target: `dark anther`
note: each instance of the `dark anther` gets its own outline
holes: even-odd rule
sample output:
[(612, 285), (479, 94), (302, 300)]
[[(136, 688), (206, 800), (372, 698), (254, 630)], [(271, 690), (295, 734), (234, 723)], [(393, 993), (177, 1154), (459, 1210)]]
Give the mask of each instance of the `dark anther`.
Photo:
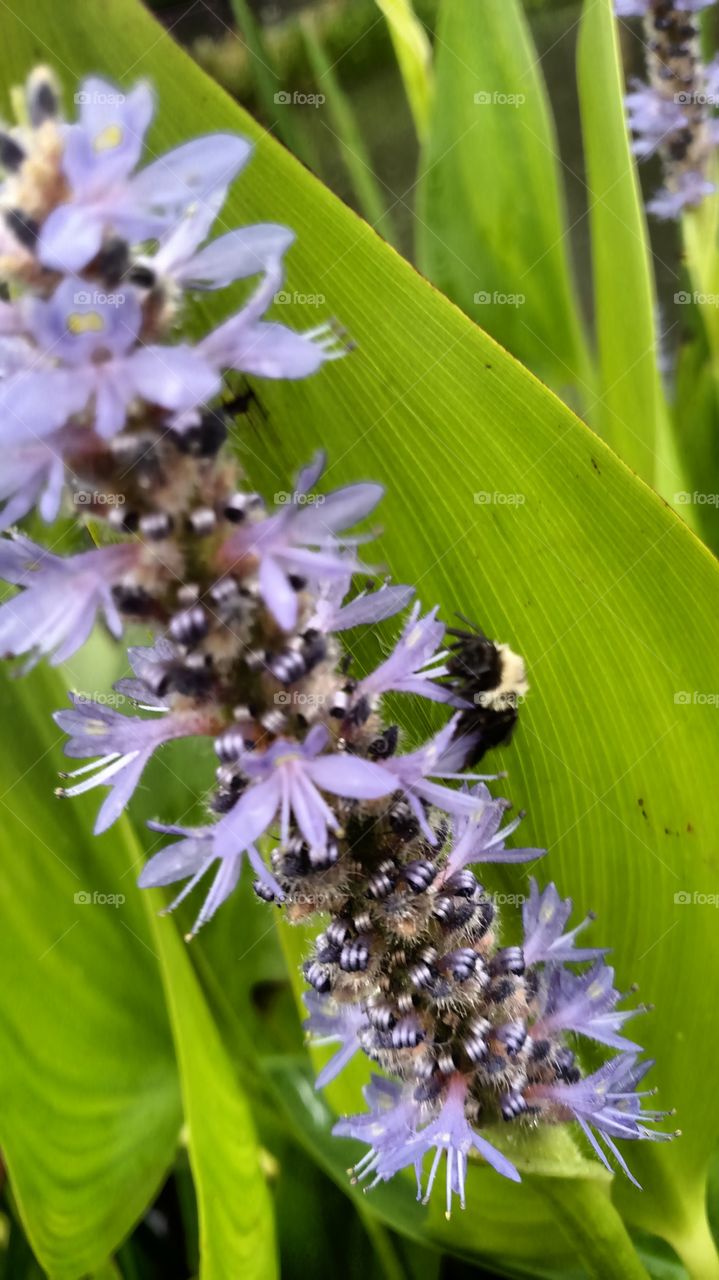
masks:
[(99, 275), (109, 284), (118, 284), (127, 271), (129, 259), (129, 248), (127, 242), (120, 237), (112, 237), (105, 242), (96, 257), (94, 265)]
[(114, 602), (120, 612), (137, 617), (144, 617), (151, 616), (155, 608), (155, 604), (151, 596), (142, 587), (129, 584), (117, 584), (111, 588)]
[(9, 229), (21, 245), (28, 249), (34, 249), (37, 239), (39, 228), (37, 221), (19, 209), (11, 209), (4, 212), (4, 219)]
[(402, 876), (413, 893), (419, 894), (427, 890), (436, 877), (437, 869), (430, 862), (423, 860), (417, 860), (407, 864), (402, 870)]
[(199, 422), (181, 431), (176, 431), (172, 433), (174, 444), (179, 451), (191, 457), (212, 457), (217, 454), (227, 438), (227, 429), (224, 419), (221, 414), (211, 411), (206, 411), (202, 416)]
[(524, 955), (521, 947), (514, 946), (499, 950), (492, 959), (490, 966), (490, 970), (493, 976), (503, 974), (513, 974), (520, 977), (525, 971)]
[(276, 901), (276, 896), (269, 886), (259, 879), (253, 881), (252, 887), (256, 895), (262, 900), (266, 902), (271, 903)]
[(478, 882), (472, 872), (465, 870), (461, 870), (446, 879), (443, 885), (444, 891), (454, 895), (468, 898), (472, 898), (476, 893), (479, 887)]
[(26, 158), (26, 153), (22, 147), (9, 135), (4, 133), (0, 133), (0, 166), (8, 172), (14, 172), (18, 170)]
[(509, 1091), (501, 1096), (500, 1101), (500, 1107), (501, 1113), (505, 1121), (510, 1121), (515, 1119), (524, 1114), (528, 1108), (525, 1100), (521, 1093), (514, 1091)]
[(131, 265), (127, 273), (127, 276), (131, 283), (140, 288), (147, 289), (151, 289), (155, 286), (156, 280), (156, 272), (148, 265), (140, 263)]
[(368, 944), (364, 939), (358, 938), (346, 944), (342, 947), (339, 964), (341, 969), (346, 972), (361, 972), (367, 970), (370, 956)]
[(331, 987), (331, 981), (329, 975), (323, 967), (315, 961), (311, 960), (306, 962), (303, 968), (304, 975), (309, 983), (318, 993), (323, 994), (327, 993)]
[(174, 615), (169, 624), (169, 633), (172, 639), (186, 647), (190, 647), (196, 644), (206, 636), (209, 628), (209, 621), (207, 615), (200, 605), (195, 606)]
[(367, 754), (370, 759), (377, 759), (388, 758), (394, 755), (396, 751), (399, 739), (399, 729), (397, 725), (391, 725), (380, 735), (371, 742), (367, 749)]

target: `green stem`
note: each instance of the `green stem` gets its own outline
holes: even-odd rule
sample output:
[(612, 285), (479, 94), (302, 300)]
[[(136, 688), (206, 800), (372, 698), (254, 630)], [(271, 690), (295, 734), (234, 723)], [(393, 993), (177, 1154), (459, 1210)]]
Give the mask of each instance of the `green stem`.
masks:
[(672, 1235), (670, 1241), (692, 1280), (719, 1280), (719, 1257), (714, 1239), (704, 1213), (694, 1222), (691, 1232)]
[(576, 1248), (590, 1276), (600, 1280), (648, 1280), (648, 1273), (641, 1262), (621, 1217), (612, 1203), (607, 1185), (591, 1179), (564, 1179), (549, 1177), (535, 1177), (531, 1184), (550, 1201), (557, 1221), (562, 1231)]

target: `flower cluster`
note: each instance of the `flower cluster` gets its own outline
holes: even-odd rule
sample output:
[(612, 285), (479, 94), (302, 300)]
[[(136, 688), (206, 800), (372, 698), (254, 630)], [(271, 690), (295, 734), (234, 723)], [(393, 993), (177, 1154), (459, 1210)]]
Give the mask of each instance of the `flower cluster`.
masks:
[(628, 120), (635, 139), (633, 149), (641, 160), (659, 153), (663, 164), (665, 184), (648, 205), (649, 210), (663, 219), (676, 218), (686, 209), (695, 207), (717, 190), (707, 173), (719, 139), (719, 124), (712, 110), (719, 102), (719, 59), (705, 66), (700, 53), (698, 13), (712, 4), (713, 0), (616, 0), (616, 10), (619, 17), (642, 16), (646, 33), (648, 84), (637, 83), (627, 97)]
[[(207, 877), (210, 885), (193, 929), (203, 926), (232, 892), (247, 860), (258, 898), (281, 907), (290, 922), (324, 921), (305, 965), (310, 1032), (341, 1045), (317, 1081), (323, 1085), (359, 1050), (382, 1069), (367, 1091), (369, 1113), (342, 1121), (336, 1129), (370, 1145), (357, 1174), (383, 1180), (434, 1151), (427, 1195), (444, 1152), (448, 1203), (463, 1193), (470, 1150), (511, 1179), (519, 1173), (482, 1131), (499, 1121), (525, 1126), (576, 1120), (605, 1164), (610, 1152), (625, 1169), (615, 1138), (664, 1138), (635, 1088), (647, 1069), (622, 1027), (639, 1009), (617, 1011), (620, 996), (602, 950), (576, 945), (581, 924), (565, 932), (572, 903), (531, 881), (522, 945), (502, 946), (497, 908), (471, 867), (538, 860), (542, 849), (506, 847), (523, 815), (506, 822), (508, 802), (492, 796), (476, 766), (490, 748), (509, 741), (527, 685), (522, 659), (468, 622), (446, 629), (435, 608), (424, 614), (410, 586), (390, 584), (362, 566), (355, 527), (375, 510), (383, 490), (370, 482), (317, 493), (326, 460), (319, 454), (271, 509), (246, 486), (224, 446), (231, 412), (218, 396), (228, 369), (268, 377), (303, 378), (343, 352), (331, 327), (300, 334), (261, 318), (280, 282), (291, 233), (272, 223), (226, 231), (204, 243), (218, 219), (227, 188), (249, 157), (248, 143), (230, 134), (192, 141), (138, 169), (154, 100), (143, 83), (127, 94), (94, 77), (82, 86), (79, 122), (63, 123), (52, 76), (37, 70), (27, 85), (27, 120), (1, 135), (2, 275), (14, 288), (0, 305), (5, 527), (34, 509), (51, 521), (66, 494), (101, 533), (98, 545), (61, 558), (15, 530), (0, 543), (0, 573), (18, 590), (0, 608), (0, 642), (6, 656), (64, 661), (84, 644), (99, 614), (115, 637), (132, 620), (152, 629), (155, 643), (127, 651), (133, 673), (114, 686), (137, 714), (77, 696), (54, 718), (67, 735), (66, 755), (83, 763), (66, 777), (62, 797), (106, 787), (95, 830), (105, 831), (126, 807), (152, 754), (173, 738), (209, 737), (219, 760), (203, 826), (192, 829), (155, 822), (153, 829), (172, 837), (140, 873), (140, 886), (182, 885), (173, 907)], [(194, 345), (176, 338), (193, 293), (252, 277), (259, 279), (241, 311)], [(355, 672), (340, 639), (347, 629), (372, 626), (409, 609), (395, 646), (370, 674)], [(428, 699), (449, 708), (446, 723), (428, 742), (413, 748), (386, 714), (385, 694)], [(585, 1077), (566, 1037), (580, 1034), (619, 1051), (603, 1068)]]

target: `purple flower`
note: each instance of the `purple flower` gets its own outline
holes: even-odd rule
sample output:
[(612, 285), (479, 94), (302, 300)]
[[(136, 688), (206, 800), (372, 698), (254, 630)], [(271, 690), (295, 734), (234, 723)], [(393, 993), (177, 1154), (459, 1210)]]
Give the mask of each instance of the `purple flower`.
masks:
[(220, 384), (217, 374), (186, 343), (174, 347), (137, 345), (142, 319), (140, 303), (132, 290), (112, 296), (89, 290), (85, 281), (69, 278), (63, 281), (48, 301), (34, 300), (28, 310), (28, 326), (44, 357), (39, 367), (13, 375), (2, 384), (0, 404), (9, 407), (26, 426), (43, 434), (87, 406), (94, 399), (95, 428), (100, 436), (108, 439), (123, 428), (129, 404), (136, 396), (174, 411), (185, 410), (214, 396)]
[(192, 140), (161, 157), (131, 177), (141, 155), (144, 137), (153, 114), (154, 100), (149, 86), (139, 82), (127, 96), (111, 83), (92, 76), (84, 81), (78, 97), (81, 106), (79, 123), (63, 127), (64, 149), (62, 168), (70, 189), (70, 199), (52, 211), (41, 228), (38, 245), (38, 258), (46, 266), (67, 272), (78, 272), (98, 253), (105, 232), (115, 231), (132, 243), (158, 237), (193, 203), (202, 202), (228, 186), (248, 160), (252, 148), (246, 140), (232, 134), (215, 134)]
[(578, 925), (566, 934), (561, 933), (572, 911), (572, 899), (560, 899), (556, 886), (552, 882), (540, 893), (536, 881), (530, 877), (530, 896), (523, 906), (523, 923), (525, 936), (523, 944), (524, 957), (528, 966), (540, 961), (551, 962), (577, 962), (596, 959), (606, 954), (608, 948), (576, 948), (574, 944), (577, 934), (595, 918), (591, 913)]
[[(652, 0), (615, 0), (615, 11), (618, 17), (644, 17), (651, 13), (653, 7)], [(699, 12), (713, 4), (715, 0), (673, 0), (672, 7), (679, 12), (688, 13)]]
[(429, 781), (430, 776), (451, 780), (465, 776), (459, 772), (478, 735), (455, 736), (460, 717), (458, 713), (430, 741), (414, 752), (390, 758), (382, 762), (380, 767), (395, 778), (394, 788), (402, 791), (428, 841), (435, 845), (437, 838), (427, 820), (423, 803), (434, 805), (448, 813), (459, 816), (473, 813), (482, 806), (482, 798), (465, 790), (456, 790)]
[(370, 1109), (367, 1113), (345, 1117), (336, 1123), (332, 1131), (334, 1135), (352, 1138), (369, 1144), (369, 1151), (354, 1167), (355, 1180), (361, 1181), (375, 1173), (371, 1186), (391, 1175), (377, 1174), (377, 1165), (413, 1139), (419, 1114), (419, 1108), (410, 1090), (397, 1083), (378, 1076), (372, 1076), (371, 1083), (363, 1089), (363, 1095)]
[(571, 1084), (563, 1083), (530, 1086), (525, 1092), (525, 1099), (532, 1106), (538, 1105), (561, 1120), (576, 1119), (601, 1162), (612, 1172), (611, 1165), (592, 1130), (596, 1130), (627, 1176), (635, 1185), (639, 1187), (612, 1138), (637, 1140), (668, 1141), (675, 1135), (669, 1133), (652, 1131), (645, 1126), (660, 1122), (669, 1113), (642, 1109), (640, 1100), (653, 1092), (636, 1093), (636, 1087), (653, 1064), (652, 1059), (639, 1063), (636, 1054), (628, 1053), (612, 1059), (591, 1075)]
[(388, 619), (405, 608), (411, 600), (414, 590), (412, 586), (383, 584), (378, 590), (371, 592), (363, 591), (347, 604), (342, 603), (350, 587), (352, 574), (348, 572), (343, 580), (338, 578), (322, 584), (315, 602), (315, 610), (308, 622), (308, 629), (313, 629), (325, 634), (347, 630), (356, 626), (373, 624)]
[(286, 845), (290, 834), (290, 821), (293, 817), (311, 853), (326, 851), (329, 830), (339, 831), (338, 819), (320, 793), (324, 791), (346, 798), (370, 801), (386, 796), (395, 789), (395, 784), (378, 764), (348, 754), (324, 753), (329, 741), (329, 732), (323, 725), (314, 725), (302, 743), (287, 739), (278, 739), (265, 752), (248, 752), (241, 758), (241, 766), (251, 783), (234, 806), (214, 828), (216, 854), (221, 857), (230, 852), (238, 853), (265, 833), (279, 813), (281, 844)]
[(290, 574), (315, 581), (330, 578), (346, 578), (349, 562), (354, 569), (360, 567), (357, 562), (339, 554), (340, 550), (356, 543), (357, 539), (338, 539), (336, 535), (342, 528), (356, 524), (373, 510), (384, 492), (380, 485), (364, 483), (347, 486), (314, 501), (308, 498), (309, 491), (319, 480), (325, 465), (324, 455), (318, 454), (313, 464), (301, 471), (294, 493), (285, 496), (290, 500), (273, 514), (239, 529), (224, 545), (221, 552), (223, 562), (229, 566), (239, 562), (257, 562), (260, 593), (267, 607), (284, 630), (289, 631), (296, 625), (298, 610), (297, 597), (290, 581)]
[[(64, 797), (73, 797), (100, 785), (110, 785), (110, 793), (101, 806), (94, 830), (96, 835), (104, 832), (119, 816), (131, 798), (146, 764), (157, 747), (175, 738), (212, 733), (215, 727), (206, 713), (194, 711), (183, 713), (166, 711), (157, 720), (126, 716), (107, 706), (75, 694), (69, 694), (75, 709), (54, 712), (55, 722), (71, 737), (65, 746), (65, 754), (74, 758), (87, 758), (104, 753), (90, 764), (63, 776), (72, 778), (96, 770), (91, 776), (57, 792)], [(164, 709), (158, 699), (158, 710)]]
[(219, 191), (203, 202), (190, 206), (180, 221), (161, 242), (155, 254), (146, 258), (138, 257), (138, 263), (147, 265), (155, 275), (172, 280), (178, 287), (189, 290), (204, 290), (222, 288), (238, 280), (266, 271), (271, 265), (276, 271), (284, 254), (295, 238), (292, 231), (278, 224), (258, 224), (237, 228), (197, 249), (201, 242), (206, 238), (223, 202), (225, 192)]
[(324, 324), (302, 333), (297, 333), (276, 322), (262, 322), (261, 318), (281, 288), (283, 276), (281, 264), (268, 264), (266, 276), (241, 310), (204, 338), (198, 346), (198, 353), (216, 369), (233, 369), (271, 379), (297, 379), (306, 377), (317, 371), (325, 361), (339, 358), (346, 353), (346, 348), (340, 344), (331, 326)]
[(356, 696), (374, 698), (391, 691), (413, 693), (438, 702), (447, 702), (464, 707), (468, 704), (454, 695), (450, 689), (434, 684), (435, 678), (447, 675), (448, 671), (442, 660), (446, 654), (437, 652), (445, 632), (444, 624), (437, 619), (437, 607), (423, 618), (419, 618), (420, 604), (416, 602), (406, 622), (400, 638), (390, 656), (372, 673), (360, 682)]
[(304, 993), (303, 998), (310, 1016), (304, 1023), (304, 1028), (316, 1045), (340, 1041), (340, 1047), (319, 1073), (315, 1082), (315, 1089), (323, 1088), (340, 1073), (360, 1049), (359, 1032), (369, 1024), (361, 1005), (349, 1003), (339, 1003), (312, 990)]
[(663, 219), (674, 219), (680, 217), (685, 209), (697, 207), (707, 197), (714, 194), (718, 188), (699, 171), (689, 170), (681, 174), (672, 189), (665, 187), (658, 192), (647, 205), (648, 210)]
[(465, 1113), (467, 1086), (465, 1079), (458, 1073), (451, 1078), (444, 1097), (435, 1114), (422, 1129), (417, 1129), (422, 1109), (406, 1093), (375, 1089), (373, 1097), (366, 1092), (367, 1100), (375, 1103), (375, 1111), (366, 1117), (353, 1117), (340, 1122), (333, 1130), (335, 1134), (353, 1137), (372, 1142), (370, 1152), (356, 1168), (362, 1177), (374, 1172), (374, 1185), (395, 1175), (401, 1169), (413, 1164), (417, 1174), (419, 1199), (421, 1195), (421, 1167), (424, 1156), (431, 1151), (435, 1152), (423, 1199), (425, 1204), (429, 1200), (442, 1156), (446, 1154), (446, 1215), (450, 1217), (453, 1195), (459, 1195), (461, 1207), (465, 1208), (465, 1183), (469, 1152), (474, 1150), (499, 1173), (514, 1181), (520, 1181), (520, 1175), (512, 1163), (469, 1125)]
[(686, 127), (686, 118), (680, 104), (664, 97), (652, 87), (642, 85), (626, 96), (629, 127), (637, 136), (632, 148), (635, 154), (643, 159), (649, 157), (665, 139), (669, 135)]
[(613, 987), (614, 971), (600, 960), (587, 972), (576, 974), (560, 966), (550, 968), (544, 998), (544, 1011), (531, 1030), (532, 1037), (539, 1039), (567, 1030), (578, 1033), (620, 1050), (640, 1050), (641, 1046), (626, 1039), (620, 1032), (624, 1023), (642, 1010), (636, 1009), (621, 1012), (614, 1009), (622, 996)]
[(251, 844), (235, 853), (221, 856), (216, 852), (214, 836), (216, 830), (211, 826), (194, 829), (149, 822), (151, 829), (165, 834), (180, 835), (182, 839), (164, 848), (150, 859), (137, 879), (139, 887), (144, 888), (167, 885), (189, 877), (189, 882), (166, 910), (171, 912), (191, 892), (214, 862), (220, 862), (210, 890), (188, 937), (194, 936), (231, 894), (239, 881), (245, 853), (259, 880), (280, 900), (283, 896), (281, 888), (267, 867), (255, 846)]
[(26, 669), (33, 666), (41, 656), (53, 655), (50, 661), (55, 665), (65, 661), (85, 643), (94, 625), (97, 615), (101, 611), (111, 633), (118, 638), (122, 633), (122, 623), (112, 598), (112, 588), (135, 564), (142, 548), (137, 545), (127, 544), (105, 547), (65, 558), (55, 555), (20, 534), (13, 538), (0, 540), (0, 577), (24, 589), (0, 607), (0, 651), (6, 656), (32, 655)]
[(65, 473), (63, 458), (63, 433), (59, 432), (38, 440), (17, 444), (0, 442), (3, 459), (3, 468), (0, 477), (0, 502), (5, 504), (0, 514), (0, 533), (21, 519), (37, 505), (42, 519), (48, 524), (57, 517), (61, 504)]
[(507, 800), (501, 798), (493, 799), (485, 784), (481, 782), (468, 793), (477, 799), (481, 804), (470, 813), (457, 815), (453, 823), (453, 838), (448, 860), (440, 874), (438, 885), (469, 864), (477, 862), (522, 862), (544, 857), (547, 851), (536, 848), (521, 848), (505, 850), (505, 841), (519, 825), (524, 815), (520, 814), (502, 829), (501, 822), (510, 805)]

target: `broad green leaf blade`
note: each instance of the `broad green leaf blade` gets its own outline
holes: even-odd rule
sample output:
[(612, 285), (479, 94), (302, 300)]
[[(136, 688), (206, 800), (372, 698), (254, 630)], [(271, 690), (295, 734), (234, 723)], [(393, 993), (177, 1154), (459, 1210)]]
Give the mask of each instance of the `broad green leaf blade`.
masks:
[(669, 496), (682, 488), (682, 477), (675, 460), (669, 454), (667, 415), (658, 369), (659, 341), (656, 326), (656, 307), (649, 242), (635, 163), (632, 157), (624, 107), (624, 85), (613, 0), (586, 0), (580, 30), (578, 53), (578, 79), (588, 192), (599, 369), (598, 402), (595, 416), (603, 436), (634, 470)]
[[(180, 941), (173, 920), (157, 918), (162, 895), (150, 891), (142, 895), (158, 954), (177, 1054), (189, 1153), (198, 1202), (200, 1229), (200, 1280), (224, 1280), (229, 1276), (242, 1276), (244, 1280), (273, 1280), (277, 1273), (271, 1203), (260, 1161), (249, 1102), (242, 1091), (192, 967), (186, 946)], [(135, 862), (142, 856), (136, 843), (133, 848)]]
[(384, 15), (387, 23), (419, 139), (423, 142), (427, 135), (434, 90), (432, 64), (432, 50), (426, 31), (414, 12), (411, 0), (376, 0), (378, 6)]
[(519, 0), (484, 0), (480, 5), (441, 0), (436, 38), (436, 92), (419, 194), (418, 261), (424, 273), (482, 327), (570, 399), (593, 403), (592, 380), (568, 259), (569, 248), (557, 140), (538, 56)]
[(22, 682), (12, 682), (4, 673), (0, 692), (4, 730), (0, 744), (3, 783), (0, 830), (4, 867), (0, 885), (3, 925), (0, 934), (0, 960), (4, 977), (0, 1013), (0, 1141), (26, 1231), (39, 1260), (53, 1280), (75, 1280), (101, 1267), (150, 1204), (173, 1158), (181, 1117), (172, 1045), (151, 941), (121, 841), (113, 833), (95, 841), (91, 837), (93, 802), (75, 805), (55, 799), (61, 736), (50, 719), (50, 712), (67, 701), (62, 680), (40, 669)]
[[(352, 356), (302, 384), (255, 384), (263, 408), (238, 424), (237, 445), (252, 477), (270, 495), (286, 488), (291, 471), (322, 442), (331, 452), (330, 484), (372, 475), (386, 482), (385, 534), (371, 560), (385, 560), (399, 581), (416, 580), (424, 601), (470, 614), (527, 656), (533, 687), (516, 741), (496, 763), (512, 770), (502, 788), (529, 813), (523, 838), (552, 851), (538, 873), (574, 897), (579, 916), (593, 906), (601, 917), (593, 936), (611, 943), (620, 988), (636, 979), (657, 1010), (637, 1024), (637, 1033), (659, 1061), (653, 1075), (663, 1105), (677, 1105), (684, 1137), (674, 1144), (624, 1147), (646, 1190), (622, 1189), (624, 1208), (682, 1249), (701, 1237), (706, 1169), (719, 1127), (715, 1093), (696, 1085), (696, 1046), (709, 1062), (719, 1053), (719, 1024), (696, 997), (719, 960), (714, 910), (699, 895), (715, 892), (719, 877), (714, 795), (719, 753), (711, 695), (719, 686), (714, 633), (719, 600), (718, 567), (682, 522), (552, 395), (426, 283), (213, 86), (131, 0), (112, 0), (75, 18), (46, 0), (35, 0), (33, 23), (63, 69), (153, 75), (164, 108), (150, 141), (154, 152), (197, 132), (193, 100), (203, 100), (203, 128), (239, 128), (258, 141), (255, 159), (223, 214), (223, 230), (238, 221), (285, 220), (297, 230), (287, 289), (326, 296), (327, 314), (340, 316), (358, 345)], [(510, 1265), (518, 1249), (533, 1248), (539, 1260), (553, 1220), (524, 1243), (524, 1190), (505, 1187), (473, 1195), (474, 1220), (491, 1219), (495, 1196), (502, 1196), (503, 1250)], [(18, 0), (0, 18), (9, 69), (18, 80), (36, 55), (37, 39), (27, 31)], [(489, 887), (522, 891), (522, 871), (486, 877)], [(205, 318), (227, 312), (228, 300), (224, 297), (208, 302)], [(407, 720), (419, 732), (427, 717), (408, 705)], [(316, 310), (307, 308), (306, 327), (317, 324)], [(517, 927), (508, 908), (507, 937)]]

